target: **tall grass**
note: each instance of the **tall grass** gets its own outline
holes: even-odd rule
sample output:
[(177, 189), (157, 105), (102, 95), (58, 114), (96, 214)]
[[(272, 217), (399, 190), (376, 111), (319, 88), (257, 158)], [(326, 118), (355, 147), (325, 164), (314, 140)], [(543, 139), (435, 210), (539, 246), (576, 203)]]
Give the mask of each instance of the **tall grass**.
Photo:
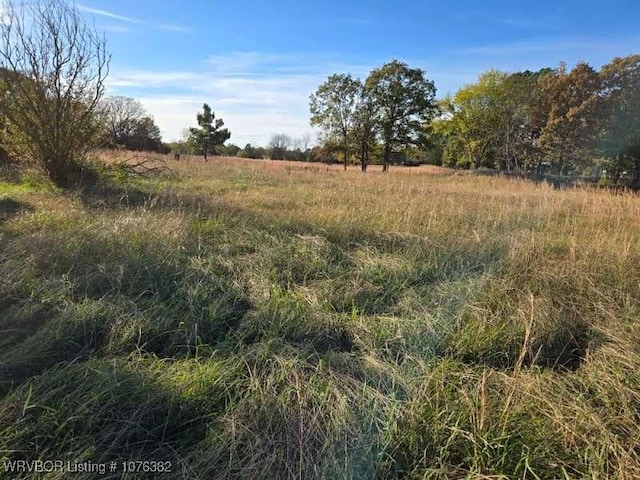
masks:
[[(0, 460), (171, 460), (172, 473), (148, 474), (148, 478), (640, 478), (640, 459), (640, 200), (634, 196), (582, 190), (557, 190), (520, 181), (460, 174), (443, 169), (359, 173), (301, 164), (216, 158), (206, 164), (197, 159), (167, 160), (173, 174), (144, 180), (122, 177), (73, 196), (40, 186), (36, 181), (0, 184)], [(121, 478), (122, 470), (101, 477)], [(68, 478), (63, 471), (49, 478)]]

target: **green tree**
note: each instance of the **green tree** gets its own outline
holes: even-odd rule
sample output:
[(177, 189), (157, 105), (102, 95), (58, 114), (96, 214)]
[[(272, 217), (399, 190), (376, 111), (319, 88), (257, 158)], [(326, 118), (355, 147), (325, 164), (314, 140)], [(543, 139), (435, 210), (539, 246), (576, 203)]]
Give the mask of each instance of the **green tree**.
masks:
[(443, 164), (443, 156), (445, 145), (445, 138), (433, 128), (433, 122), (425, 127), (425, 140), (420, 147), (411, 147), (406, 151), (413, 164), (426, 164), (437, 165), (439, 166)]
[(441, 104), (444, 114), (444, 118), (438, 119), (434, 126), (435, 130), (447, 138), (444, 156), (446, 165), (478, 168), (483, 165), (494, 167), (493, 160), (499, 148), (501, 133), (503, 129), (503, 117), (499, 104), (500, 94), (504, 80), (508, 77), (505, 73), (492, 70), (480, 75), (476, 83), (465, 86), (458, 91), (453, 98), (447, 97)]
[(539, 166), (541, 159), (541, 150), (539, 146), (539, 139), (541, 131), (541, 126), (538, 121), (537, 113), (539, 113), (540, 96), (539, 83), (544, 76), (554, 71), (549, 68), (544, 68), (535, 72), (529, 71), (517, 72), (509, 75), (502, 86), (503, 110), (506, 120), (505, 124), (504, 145), (505, 158), (507, 169), (513, 167), (526, 169), (537, 163)]
[(227, 156), (231, 156), (233, 157), (238, 155), (238, 153), (241, 149), (240, 147), (234, 144), (228, 144), (230, 145), (226, 145), (221, 148), (221, 153)]
[(164, 152), (165, 148), (162, 139), (159, 127), (155, 123), (154, 119), (147, 115), (135, 121), (131, 133), (126, 142), (126, 147), (131, 150), (142, 151), (147, 151)]
[(376, 119), (383, 146), (383, 171), (387, 171), (394, 148), (398, 146), (406, 146), (418, 143), (425, 124), (431, 121), (438, 111), (435, 101), (436, 90), (433, 81), (427, 79), (423, 70), (410, 68), (404, 63), (394, 60), (371, 72), (365, 83), (365, 95), (370, 97), (376, 115)]
[(127, 97), (116, 96), (106, 98), (101, 104), (101, 115), (104, 132), (101, 139), (101, 144), (106, 147), (119, 148), (136, 151), (152, 151), (164, 153), (169, 147), (163, 144), (160, 130), (152, 117), (147, 114), (140, 101)]
[(15, 158), (32, 162), (43, 170), (56, 185), (64, 188), (73, 186), (81, 181), (86, 155), (94, 145), (100, 130), (100, 124), (96, 114), (99, 101), (102, 96), (110, 58), (106, 51), (106, 43), (92, 28), (87, 25), (74, 5), (64, 0), (22, 2), (18, 8), (10, 1), (3, 2), (0, 26), (0, 81), (3, 92), (0, 107), (5, 117), (3, 143)]
[(370, 151), (374, 148), (376, 139), (375, 111), (373, 102), (365, 93), (362, 87), (355, 110), (352, 128), (352, 137), (354, 142), (356, 154), (361, 163), (361, 170), (365, 173), (370, 162)]
[(248, 142), (242, 151), (242, 157), (250, 159), (258, 159), (262, 158), (262, 157), (258, 152), (256, 148), (254, 147), (249, 143)]
[(197, 120), (199, 127), (189, 129), (190, 134), (188, 143), (194, 145), (198, 154), (203, 154), (206, 162), (209, 153), (216, 154), (216, 146), (224, 145), (222, 144), (232, 136), (227, 128), (223, 129), (224, 123), (222, 119), (216, 119), (215, 114), (211, 109), (209, 105), (205, 103), (202, 112), (197, 114)]
[(509, 74), (495, 70), (490, 70), (480, 75), (477, 82), (461, 88), (453, 98), (448, 97), (441, 102), (444, 116), (434, 121), (431, 127), (444, 141), (444, 162), (450, 166), (497, 167), (503, 169), (523, 168), (536, 154), (538, 132), (532, 123), (533, 113), (537, 100), (537, 78), (545, 72), (520, 72)]
[(342, 147), (344, 158), (344, 167), (346, 171), (349, 154), (349, 136), (354, 120), (354, 115), (359, 94), (362, 86), (360, 81), (352, 78), (350, 74), (335, 74), (328, 77), (327, 81), (318, 87), (317, 91), (311, 96), (309, 105), (311, 116), (310, 124), (319, 127), (325, 132), (325, 139), (333, 143), (339, 143)]

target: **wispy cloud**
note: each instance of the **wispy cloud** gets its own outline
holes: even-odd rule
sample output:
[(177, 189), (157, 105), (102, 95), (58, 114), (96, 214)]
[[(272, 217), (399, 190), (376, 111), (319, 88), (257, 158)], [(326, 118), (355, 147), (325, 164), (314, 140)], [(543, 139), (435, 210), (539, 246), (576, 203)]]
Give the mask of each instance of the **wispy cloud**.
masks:
[[(80, 11), (98, 16), (128, 23), (141, 25), (146, 24), (155, 29), (170, 32), (190, 34), (195, 32), (192, 27), (182, 25), (166, 23), (154, 23), (148, 22), (135, 18), (117, 14), (112, 12), (87, 6), (85, 5), (78, 4), (77, 7)], [(121, 33), (130, 33), (132, 30), (128, 27), (116, 25), (108, 25), (101, 28), (106, 31)], [(2, 13), (0, 9), (0, 22)]]
[[(219, 74), (248, 75), (259, 75), (279, 73), (280, 68), (284, 66), (289, 67), (292, 65), (294, 59), (293, 55), (278, 54), (250, 51), (237, 51), (222, 55), (213, 55), (206, 59), (205, 63)], [(299, 65), (295, 68), (299, 71)]]
[(217, 118), (222, 118), (232, 134), (230, 142), (243, 147), (248, 143), (265, 146), (274, 133), (286, 133), (294, 137), (299, 137), (306, 133), (311, 133), (314, 137), (316, 133), (308, 124), (308, 116), (296, 114), (284, 109), (280, 111), (275, 110), (253, 109), (238, 110), (234, 105), (229, 105), (212, 98), (204, 98), (200, 96), (183, 95), (171, 96), (158, 96), (149, 95), (137, 97), (148, 111), (153, 113), (155, 121), (163, 129), (163, 135), (166, 140), (180, 139), (185, 129), (195, 125), (196, 115), (202, 108), (204, 102), (209, 103), (214, 110)]
[(78, 4), (77, 6), (78, 10), (95, 15), (105, 17), (122, 21), (130, 23), (140, 24), (144, 22), (134, 18), (129, 17), (116, 14), (105, 10), (92, 8), (84, 5)]
[(613, 52), (628, 49), (638, 45), (638, 39), (628, 39), (624, 41), (610, 40), (601, 40), (594, 38), (587, 40), (576, 38), (560, 38), (543, 38), (527, 41), (471, 47), (460, 50), (456, 53), (463, 54), (494, 56), (517, 55), (544, 52), (559, 52), (563, 54), (578, 52), (592, 53), (595, 52)]
[(145, 87), (152, 88), (178, 86), (182, 85), (193, 86), (206, 80), (205, 74), (185, 71), (169, 71), (171, 72), (136, 70), (120, 70), (112, 73), (107, 79), (107, 85), (112, 88), (135, 87)]
[(159, 29), (171, 32), (182, 33), (194, 33), (194, 31), (191, 27), (179, 25), (164, 24), (160, 24), (155, 27)]

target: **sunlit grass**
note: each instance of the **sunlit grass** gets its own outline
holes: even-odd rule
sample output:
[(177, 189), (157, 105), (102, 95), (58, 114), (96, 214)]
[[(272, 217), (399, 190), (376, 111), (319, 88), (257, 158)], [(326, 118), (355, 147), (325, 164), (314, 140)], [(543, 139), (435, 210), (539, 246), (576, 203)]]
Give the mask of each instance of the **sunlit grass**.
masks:
[(173, 172), (144, 180), (124, 177), (72, 195), (15, 181), (0, 185), (0, 458), (36, 460), (171, 460), (176, 478), (640, 478), (640, 326), (640, 198), (594, 190), (555, 190), (548, 186), (434, 168), (395, 168), (388, 174), (312, 164), (215, 158), (162, 159)]

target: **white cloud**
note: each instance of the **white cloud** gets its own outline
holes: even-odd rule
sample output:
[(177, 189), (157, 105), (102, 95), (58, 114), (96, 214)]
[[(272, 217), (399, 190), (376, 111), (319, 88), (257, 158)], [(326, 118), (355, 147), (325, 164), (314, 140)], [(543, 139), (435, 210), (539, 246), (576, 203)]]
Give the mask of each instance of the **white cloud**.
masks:
[(168, 87), (186, 85), (192, 88), (196, 85), (206, 81), (206, 76), (197, 72), (181, 71), (159, 72), (161, 71), (129, 70), (124, 69), (120, 71), (114, 70), (107, 79), (107, 87), (114, 88), (132, 87), (149, 88)]
[[(77, 3), (77, 7), (79, 11), (95, 15), (101, 17), (117, 20), (128, 23), (141, 25), (147, 23), (139, 19), (118, 14), (105, 10), (95, 8)], [(194, 33), (194, 31), (191, 27), (187, 26), (165, 23), (156, 23), (151, 25), (154, 29), (179, 33)], [(106, 31), (125, 33), (132, 31), (126, 27), (112, 26), (102, 27)], [(2, 17), (1, 10), (0, 11), (0, 22)]]
[(212, 56), (202, 63), (198, 70), (157, 71), (114, 68), (107, 82), (109, 94), (127, 95), (139, 99), (156, 120), (166, 141), (179, 139), (184, 129), (195, 124), (196, 114), (205, 102), (210, 105), (218, 117), (223, 119), (232, 133), (231, 142), (241, 145), (248, 143), (265, 146), (273, 133), (285, 133), (294, 137), (316, 132), (309, 126), (308, 97), (328, 75), (337, 71), (345, 71), (340, 66), (323, 59), (306, 59), (306, 65), (294, 56), (251, 52), (233, 52), (225, 56)]
[(97, 9), (79, 4), (77, 5), (78, 10), (95, 15), (119, 20), (130, 23), (134, 23), (139, 24), (144, 22), (130, 17), (120, 15), (101, 9)]
[(156, 122), (161, 128), (164, 139), (168, 141), (180, 139), (185, 128), (196, 125), (196, 115), (202, 108), (203, 103), (207, 102), (212, 106), (217, 118), (222, 118), (232, 134), (230, 142), (242, 147), (248, 143), (258, 146), (266, 146), (272, 134), (277, 133), (285, 133), (295, 138), (309, 132), (314, 138), (316, 133), (308, 124), (308, 115), (302, 113), (288, 110), (285, 106), (281, 111), (257, 108), (253, 108), (245, 112), (237, 112), (232, 104), (188, 95), (183, 96), (155, 96), (137, 97), (144, 106), (153, 116)]

